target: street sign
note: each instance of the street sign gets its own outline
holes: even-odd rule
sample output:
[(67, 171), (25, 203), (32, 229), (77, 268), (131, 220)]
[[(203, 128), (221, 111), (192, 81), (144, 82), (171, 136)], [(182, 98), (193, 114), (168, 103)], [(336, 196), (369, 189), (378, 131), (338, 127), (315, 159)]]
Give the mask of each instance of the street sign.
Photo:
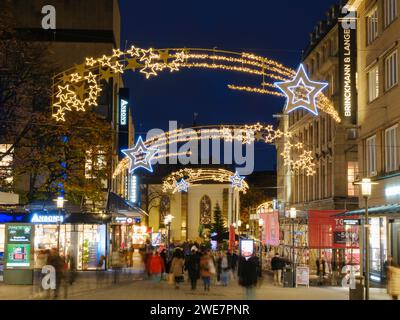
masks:
[(344, 225), (360, 225), (361, 223), (360, 224), (360, 219), (344, 219), (343, 221)]

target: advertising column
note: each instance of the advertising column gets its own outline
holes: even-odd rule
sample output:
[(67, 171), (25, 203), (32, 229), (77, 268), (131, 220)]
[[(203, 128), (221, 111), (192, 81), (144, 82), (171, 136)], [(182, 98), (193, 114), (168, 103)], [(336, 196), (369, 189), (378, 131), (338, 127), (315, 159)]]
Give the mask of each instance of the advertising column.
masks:
[(32, 224), (6, 224), (5, 243), (5, 254), (4, 283), (11, 284), (28, 285), (33, 283), (33, 250), (34, 228)]

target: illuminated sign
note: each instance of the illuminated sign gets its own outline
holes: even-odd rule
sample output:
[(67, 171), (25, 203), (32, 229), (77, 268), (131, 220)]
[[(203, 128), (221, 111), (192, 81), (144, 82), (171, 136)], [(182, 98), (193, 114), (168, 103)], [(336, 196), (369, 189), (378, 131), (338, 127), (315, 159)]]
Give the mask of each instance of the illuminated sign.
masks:
[(385, 189), (385, 193), (386, 197), (389, 197), (400, 196), (400, 186), (391, 186), (393, 187), (388, 187)]
[(127, 109), (128, 105), (128, 101), (121, 99), (120, 108), (120, 124), (125, 126), (126, 125), (127, 125), (128, 114)]
[(357, 123), (356, 113), (357, 109), (356, 71), (357, 63), (356, 59), (357, 55), (356, 29), (350, 28), (344, 28), (342, 24), (339, 24), (339, 73), (341, 88), (340, 86), (341, 94), (341, 113), (347, 123), (353, 124)]
[(131, 175), (130, 178), (130, 183), (129, 196), (129, 200), (133, 203), (137, 203), (138, 193), (138, 189), (137, 176), (135, 175)]
[(31, 219), (31, 222), (34, 223), (63, 223), (64, 221), (64, 217), (61, 215), (42, 215), (34, 214)]

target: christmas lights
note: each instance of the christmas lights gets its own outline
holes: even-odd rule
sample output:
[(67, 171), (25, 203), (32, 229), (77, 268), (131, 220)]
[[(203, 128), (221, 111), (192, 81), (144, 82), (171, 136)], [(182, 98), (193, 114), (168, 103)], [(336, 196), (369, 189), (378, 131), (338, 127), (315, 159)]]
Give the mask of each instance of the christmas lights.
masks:
[(237, 173), (239, 172), (235, 172), (235, 174), (230, 177), (229, 178), (230, 181), (233, 189), (239, 190), (243, 190), (244, 186), (244, 177), (242, 177)]
[[(287, 106), (289, 111), (299, 106), (308, 108), (316, 114), (316, 107), (332, 116), (335, 121), (340, 122), (340, 117), (329, 99), (321, 93), (317, 84), (309, 80), (306, 74), (298, 81), (292, 84), (287, 93), (283, 94), (276, 85), (289, 82), (300, 73), (284, 66), (280, 63), (267, 58), (248, 53), (242, 53), (213, 49), (191, 48), (142, 49), (133, 46), (125, 52), (115, 48), (110, 56), (104, 55), (100, 58), (88, 57), (84, 63), (61, 73), (54, 78), (55, 91), (58, 85), (81, 83), (83, 77), (88, 80), (88, 84), (94, 84), (94, 75), (100, 81), (108, 81), (117, 74), (122, 74), (126, 70), (138, 70), (148, 79), (165, 70), (172, 72), (185, 68), (192, 69), (197, 68), (239, 72), (262, 77), (261, 88), (246, 86), (228, 85), (228, 89), (278, 96), (290, 96), (289, 102), (293, 102), (294, 106)], [(53, 112), (57, 121), (65, 121), (64, 113), (71, 108), (71, 103), (80, 107), (71, 110), (85, 110), (84, 106), (95, 106), (97, 97), (92, 93), (101, 92), (90, 88), (92, 95), (84, 99), (80, 93), (77, 97), (71, 97), (72, 101), (58, 97), (53, 103)], [(313, 87), (308, 91), (301, 90)], [(73, 99), (79, 99), (79, 103)], [(100, 82), (95, 85), (100, 86)]]
[(176, 192), (185, 192), (187, 193), (188, 191), (188, 187), (189, 189), (190, 184), (186, 182), (184, 178), (183, 178), (178, 182), (176, 184)]
[(302, 108), (308, 111), (317, 116), (318, 114), (316, 98), (321, 92), (328, 84), (326, 83), (311, 81), (308, 76), (305, 70), (303, 65), (301, 64), (299, 68), (295, 77), (290, 81), (282, 82), (278, 82), (274, 84), (284, 93), (287, 98), (285, 109), (286, 113), (290, 113), (297, 109)]
[(123, 153), (128, 157), (130, 161), (129, 168), (129, 174), (133, 173), (137, 168), (143, 168), (151, 172), (153, 172), (152, 166), (151, 162), (155, 154), (160, 150), (152, 148), (147, 148), (140, 136), (136, 144), (133, 149), (122, 150)]
[[(182, 181), (184, 181), (183, 187), (191, 187), (196, 185), (196, 183), (211, 181), (221, 183), (231, 183), (231, 177), (235, 175), (233, 172), (223, 169), (201, 169), (185, 168), (171, 174), (164, 179), (162, 188), (163, 192), (169, 192), (173, 193), (180, 192), (178, 185), (180, 186)], [(240, 185), (233, 187), (237, 190), (241, 192), (246, 193), (249, 188), (248, 184), (244, 180)]]

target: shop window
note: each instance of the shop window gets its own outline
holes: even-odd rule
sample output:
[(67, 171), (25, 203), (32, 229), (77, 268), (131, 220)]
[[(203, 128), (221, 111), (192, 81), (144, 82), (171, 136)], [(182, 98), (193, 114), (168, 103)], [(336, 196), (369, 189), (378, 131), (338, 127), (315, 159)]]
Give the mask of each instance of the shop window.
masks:
[(200, 203), (200, 225), (211, 225), (211, 200), (209, 196), (205, 195), (201, 198)]
[(160, 200), (159, 212), (159, 216), (160, 220), (159, 223), (160, 227), (165, 227), (164, 222), (165, 218), (170, 212), (170, 200), (169, 196), (165, 195), (163, 195)]
[(358, 186), (354, 185), (354, 183), (357, 179), (358, 171), (358, 162), (354, 161), (349, 161), (347, 167), (347, 173), (348, 189), (347, 187), (348, 195), (349, 197), (353, 197), (358, 196), (358, 192), (359, 188)]

